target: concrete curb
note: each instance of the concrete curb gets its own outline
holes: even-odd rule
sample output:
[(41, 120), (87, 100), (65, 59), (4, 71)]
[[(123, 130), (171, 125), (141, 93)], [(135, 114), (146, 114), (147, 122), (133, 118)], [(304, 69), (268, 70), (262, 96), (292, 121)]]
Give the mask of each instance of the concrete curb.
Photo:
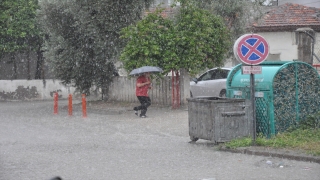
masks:
[(263, 148), (253, 147), (243, 148), (231, 149), (224, 147), (222, 147), (218, 149), (221, 151), (222, 151), (234, 153), (238, 153), (250, 155), (264, 156), (267, 157), (274, 157), (292, 160), (301, 161), (311, 162), (318, 163), (320, 164), (320, 157), (316, 156), (309, 155), (300, 153), (294, 151), (286, 150), (282, 150), (274, 149), (264, 150)]

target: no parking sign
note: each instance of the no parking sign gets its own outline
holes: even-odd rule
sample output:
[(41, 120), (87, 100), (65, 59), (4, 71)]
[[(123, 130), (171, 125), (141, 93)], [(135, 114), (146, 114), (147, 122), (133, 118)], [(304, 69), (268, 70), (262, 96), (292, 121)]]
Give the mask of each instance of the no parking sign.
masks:
[(269, 51), (269, 45), (265, 39), (261, 36), (257, 34), (246, 34), (244, 35), (243, 35), (239, 38), (236, 41), (233, 48), (235, 57), (240, 61), (246, 64), (251, 65), (256, 65), (261, 63), (268, 57)]
[(255, 85), (254, 74), (260, 74), (262, 70), (262, 68), (258, 66), (253, 66), (259, 64), (263, 62), (268, 57), (269, 51), (269, 46), (267, 42), (262, 36), (255, 34), (245, 34), (236, 40), (233, 50), (234, 50), (234, 54), (237, 59), (245, 64), (249, 65), (251, 66), (242, 66), (242, 73), (245, 74), (250, 74), (250, 97), (253, 109), (253, 144), (255, 144), (256, 134), (256, 123), (255, 100)]

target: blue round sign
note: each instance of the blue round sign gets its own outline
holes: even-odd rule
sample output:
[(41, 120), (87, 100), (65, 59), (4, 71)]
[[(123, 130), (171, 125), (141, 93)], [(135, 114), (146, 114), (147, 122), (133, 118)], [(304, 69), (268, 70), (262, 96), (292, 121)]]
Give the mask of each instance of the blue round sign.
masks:
[(261, 63), (268, 57), (269, 51), (269, 46), (267, 42), (262, 36), (255, 34), (246, 34), (237, 39), (237, 40), (234, 45), (234, 53), (237, 59), (246, 64), (251, 65), (256, 65)]

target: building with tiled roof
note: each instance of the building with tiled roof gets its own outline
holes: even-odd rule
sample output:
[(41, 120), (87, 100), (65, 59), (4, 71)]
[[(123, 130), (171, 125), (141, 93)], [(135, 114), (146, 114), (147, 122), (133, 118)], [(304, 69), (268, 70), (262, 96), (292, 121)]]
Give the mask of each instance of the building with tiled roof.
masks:
[(277, 31), (293, 31), (299, 28), (303, 27), (307, 27), (311, 28), (316, 31), (320, 31), (320, 8), (310, 7), (305, 6), (297, 4), (287, 3), (280, 6), (276, 6), (271, 10), (257, 23), (257, 22), (252, 25), (252, 28), (254, 32)]
[[(268, 41), (270, 48), (270, 52), (268, 60), (296, 60), (307, 61), (303, 58), (311, 59), (313, 62), (313, 64), (320, 64), (315, 56), (312, 56), (311, 49), (313, 42), (314, 48), (314, 52), (318, 58), (320, 55), (320, 8), (311, 7), (305, 6), (298, 4), (287, 3), (279, 6), (275, 6), (270, 9), (259, 21), (252, 24), (249, 28), (252, 33), (256, 33), (261, 35)], [(301, 48), (307, 49), (307, 52), (310, 48), (310, 55), (307, 55), (307, 53), (302, 54)], [(305, 30), (309, 30), (312, 29), (310, 32), (313, 37), (313, 39), (308, 35)], [(300, 37), (305, 36), (303, 40), (303, 45)]]

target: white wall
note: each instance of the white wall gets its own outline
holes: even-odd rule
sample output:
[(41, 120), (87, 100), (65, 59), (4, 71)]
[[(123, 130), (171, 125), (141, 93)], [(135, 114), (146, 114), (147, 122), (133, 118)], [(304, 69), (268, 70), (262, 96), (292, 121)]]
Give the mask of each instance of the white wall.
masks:
[(310, 7), (313, 7), (320, 8), (320, 1), (318, 0), (278, 0), (278, 4), (281, 5), (286, 3), (290, 3), (299, 4)]
[[(259, 32), (261, 33), (257, 33), (262, 36), (268, 41), (270, 49), (270, 53), (267, 60), (275, 60), (271, 58), (275, 58), (278, 53), (280, 56), (280, 60), (285, 61), (289, 60), (290, 61), (298, 59), (298, 46), (296, 45), (296, 41), (295, 32)], [(315, 32), (315, 37), (314, 52), (320, 59), (320, 34), (319, 32)], [(320, 64), (316, 59), (314, 56), (314, 64)]]
[[(69, 93), (73, 95), (73, 99), (81, 100), (81, 94), (78, 92), (76, 92), (74, 87), (68, 87), (61, 84), (61, 81), (57, 80), (46, 80), (45, 87), (42, 80), (0, 80), (0, 101), (38, 100), (53, 100), (53, 93), (58, 92), (59, 96), (59, 99), (66, 99), (69, 97)], [(114, 77), (113, 81), (109, 87), (109, 92), (108, 96), (110, 101), (131, 102), (138, 102), (137, 98), (135, 94), (135, 88), (136, 78), (131, 78), (118, 76)], [(152, 83), (152, 88), (149, 92), (149, 95), (153, 104), (166, 105), (172, 105), (171, 94), (172, 96), (171, 77), (166, 77), (156, 80), (154, 79)], [(180, 87), (180, 98), (182, 106), (188, 104), (186, 99), (190, 97), (189, 88), (189, 76), (184, 72), (181, 73), (182, 81)], [(102, 99), (100, 94), (96, 95), (92, 92), (90, 96), (86, 97), (88, 101), (89, 100), (100, 100)]]
[[(49, 100), (53, 99), (53, 93), (58, 92), (59, 96), (59, 99), (67, 99), (70, 93), (72, 94), (74, 99), (81, 98), (81, 94), (75, 91), (75, 88), (62, 85), (61, 82), (62, 81), (49, 79), (45, 81), (45, 83), (41, 80), (0, 80), (0, 100)], [(92, 95), (87, 97), (88, 100), (92, 100), (101, 99), (100, 96), (96, 96), (93, 92)]]
[(272, 55), (279, 54), (280, 56), (280, 60), (285, 61), (290, 61), (294, 60), (298, 58), (298, 51), (295, 38), (295, 33), (293, 32), (262, 32), (258, 34), (264, 37), (267, 41), (269, 45), (270, 50), (269, 51), (271, 55), (269, 55), (268, 59), (272, 58)]

